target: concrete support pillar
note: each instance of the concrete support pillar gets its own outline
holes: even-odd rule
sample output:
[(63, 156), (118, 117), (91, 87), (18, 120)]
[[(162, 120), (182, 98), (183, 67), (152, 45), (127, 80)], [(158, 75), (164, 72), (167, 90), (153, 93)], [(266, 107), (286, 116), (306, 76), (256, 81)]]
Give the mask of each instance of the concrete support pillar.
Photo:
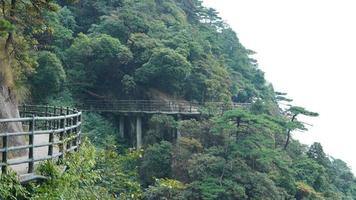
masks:
[[(175, 139), (179, 140), (181, 137), (181, 133), (179, 129), (179, 128), (178, 126), (176, 132), (176, 136), (177, 138)], [(177, 118), (178, 124), (181, 120), (181, 116), (179, 115), (178, 114)]]
[(179, 129), (177, 127), (177, 139), (178, 141), (181, 137), (181, 133)]
[(141, 116), (137, 116), (136, 125), (136, 133), (137, 149), (141, 149), (142, 147), (142, 120)]
[(124, 116), (120, 116), (119, 123), (119, 134), (120, 138), (124, 138)]

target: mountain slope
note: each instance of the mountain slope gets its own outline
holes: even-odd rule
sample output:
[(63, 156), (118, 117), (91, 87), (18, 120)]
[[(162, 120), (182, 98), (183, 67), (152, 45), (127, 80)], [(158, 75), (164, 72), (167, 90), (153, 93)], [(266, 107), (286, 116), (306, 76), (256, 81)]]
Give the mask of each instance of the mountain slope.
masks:
[[(33, 73), (24, 74), (20, 82), (31, 90), (31, 98), (26, 99), (28, 103), (73, 106), (88, 100), (157, 99), (179, 99), (198, 102), (233, 102), (250, 103), (248, 107), (240, 108), (213, 115), (205, 112), (197, 119), (181, 119), (163, 115), (145, 117), (144, 150), (132, 151), (130, 138), (120, 139), (116, 128), (119, 115), (92, 113), (86, 115), (82, 131), (94, 145), (85, 142), (80, 152), (69, 157), (64, 163), (70, 166), (67, 173), (59, 175), (53, 163), (45, 163), (39, 172), (52, 177), (49, 181), (29, 189), (28, 196), (37, 199), (81, 199), (111, 198), (130, 199), (272, 199), (356, 199), (356, 181), (345, 162), (326, 156), (320, 144), (316, 143), (308, 147), (292, 139), (293, 130), (307, 130), (303, 123), (297, 120), (301, 115), (314, 116), (319, 115), (297, 106), (278, 107), (280, 101), (291, 103), (286, 94), (275, 92), (272, 86), (265, 81), (263, 72), (259, 70), (257, 61), (250, 57), (254, 52), (245, 48), (239, 41), (234, 31), (224, 23), (214, 10), (203, 7), (200, 0), (111, 0), (83, 0), (69, 4), (65, 1), (58, 0), (58, 10), (54, 12), (48, 10), (42, 14), (43, 27), (27, 35), (34, 43), (27, 43), (31, 48), (23, 52), (31, 54), (36, 62)], [(128, 117), (126, 128), (133, 125)], [(180, 132), (180, 138), (176, 138), (177, 128)]]

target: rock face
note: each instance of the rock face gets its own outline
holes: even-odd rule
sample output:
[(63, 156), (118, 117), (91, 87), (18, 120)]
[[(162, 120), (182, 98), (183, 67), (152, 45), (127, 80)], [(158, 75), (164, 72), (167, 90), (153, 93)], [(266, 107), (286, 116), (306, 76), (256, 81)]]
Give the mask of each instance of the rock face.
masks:
[[(19, 115), (18, 104), (15, 97), (11, 92), (9, 88), (5, 86), (0, 84), (0, 117), (1, 119), (10, 118), (19, 118)], [(20, 123), (3, 123), (1, 124), (0, 125), (0, 133), (4, 133), (6, 132), (10, 133), (15, 132), (21, 132), (23, 131), (22, 124)], [(16, 146), (23, 145), (27, 142), (26, 141), (25, 137), (21, 136), (13, 136), (8, 138), (8, 146)], [(21, 151), (14, 151), (9, 154), (9, 157), (13, 157), (22, 156), (28, 151), (23, 150)], [(2, 147), (2, 138), (0, 138), (0, 143)]]

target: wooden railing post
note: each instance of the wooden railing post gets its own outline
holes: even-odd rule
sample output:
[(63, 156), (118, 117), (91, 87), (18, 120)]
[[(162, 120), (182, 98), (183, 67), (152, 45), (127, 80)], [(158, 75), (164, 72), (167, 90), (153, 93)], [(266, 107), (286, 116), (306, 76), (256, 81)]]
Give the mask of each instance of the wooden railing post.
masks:
[(78, 124), (82, 122), (82, 115), (80, 115), (82, 114), (78, 115), (77, 119), (77, 123), (78, 125), (76, 134), (77, 134), (76, 142), (77, 144), (77, 150), (79, 150), (81, 142), (81, 133), (80, 135), (81, 129), (81, 123), (80, 125)]
[[(54, 120), (52, 121), (53, 129), (57, 129), (59, 127), (58, 124), (58, 120)], [(52, 116), (56, 116), (57, 107), (55, 105), (53, 108), (53, 112)]]
[(34, 170), (34, 139), (35, 123), (35, 117), (33, 114), (32, 119), (29, 123), (29, 133), (30, 131), (29, 140), (29, 146), (30, 144), (28, 158), (29, 159), (28, 168), (28, 173), (32, 173)]
[(6, 174), (7, 172), (7, 153), (8, 149), (7, 151), (8, 145), (8, 136), (6, 135), (5, 134), (2, 138), (2, 146), (4, 150), (2, 153), (2, 163), (4, 164), (6, 164), (1, 167), (3, 169), (1, 169), (3, 174)]
[[(62, 129), (59, 134), (59, 153), (61, 153), (61, 155), (59, 157), (61, 161), (64, 157), (64, 137), (65, 127), (65, 123), (66, 119), (64, 118), (65, 119), (60, 119), (60, 121), (59, 128)], [(60, 111), (61, 115), (65, 114), (63, 113), (63, 109), (61, 106)]]
[[(73, 132), (71, 133), (73, 134), (74, 131), (74, 134), (76, 134), (76, 136), (74, 140), (72, 141), (72, 145), (75, 145), (73, 146), (77, 147), (77, 143), (78, 131), (79, 130), (78, 127), (74, 128)], [(76, 117), (73, 117), (72, 125), (76, 126), (78, 125), (78, 116), (74, 116)], [(77, 113), (75, 108), (74, 110), (73, 108), (73, 113)], [(78, 149), (76, 147), (75, 151)]]
[[(71, 127), (73, 122), (72, 118), (66, 118), (66, 127)], [(65, 133), (66, 133), (65, 136), (66, 134), (66, 138), (70, 138), (71, 137), (72, 129), (68, 129)], [(67, 150), (71, 148), (71, 142), (72, 142), (70, 139), (68, 142), (67, 140), (66, 149)], [(69, 107), (67, 107), (66, 110), (66, 115), (67, 115), (71, 114), (69, 112)]]
[(49, 140), (48, 140), (50, 144), (48, 147), (48, 156), (49, 156), (53, 157), (53, 153), (54, 141), (54, 133), (52, 132), (50, 133), (49, 134)]
[[(45, 129), (47, 130), (49, 128), (50, 124), (49, 125), (50, 121), (46, 120), (45, 123)], [(45, 110), (45, 117), (48, 117), (48, 109), (49, 109), (48, 105), (46, 105)]]
[(57, 110), (58, 110), (56, 106), (54, 106), (54, 110), (53, 115), (56, 116)]
[(22, 114), (24, 118), (26, 115), (26, 104), (24, 104), (23, 107), (23, 114)]

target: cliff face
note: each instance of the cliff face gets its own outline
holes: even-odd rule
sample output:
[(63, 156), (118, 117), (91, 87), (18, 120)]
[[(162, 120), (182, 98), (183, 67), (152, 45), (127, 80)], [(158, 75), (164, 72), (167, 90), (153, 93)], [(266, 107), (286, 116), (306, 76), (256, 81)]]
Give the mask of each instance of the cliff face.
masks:
[[(19, 118), (18, 104), (15, 97), (11, 92), (11, 91), (8, 87), (4, 85), (0, 85), (0, 117), (1, 119), (8, 118)], [(0, 133), (9, 132), (9, 133), (14, 132), (20, 132), (24, 129), (22, 129), (22, 124), (20, 123), (7, 123), (5, 124), (0, 124)], [(13, 136), (15, 137), (10, 137), (8, 138), (8, 142), (9, 146), (15, 146), (24, 145), (26, 141), (24, 137), (18, 137)], [(26, 153), (26, 151), (16, 151), (11, 153), (10, 157), (11, 156), (20, 156)], [(2, 145), (2, 138), (0, 138), (0, 142)]]

